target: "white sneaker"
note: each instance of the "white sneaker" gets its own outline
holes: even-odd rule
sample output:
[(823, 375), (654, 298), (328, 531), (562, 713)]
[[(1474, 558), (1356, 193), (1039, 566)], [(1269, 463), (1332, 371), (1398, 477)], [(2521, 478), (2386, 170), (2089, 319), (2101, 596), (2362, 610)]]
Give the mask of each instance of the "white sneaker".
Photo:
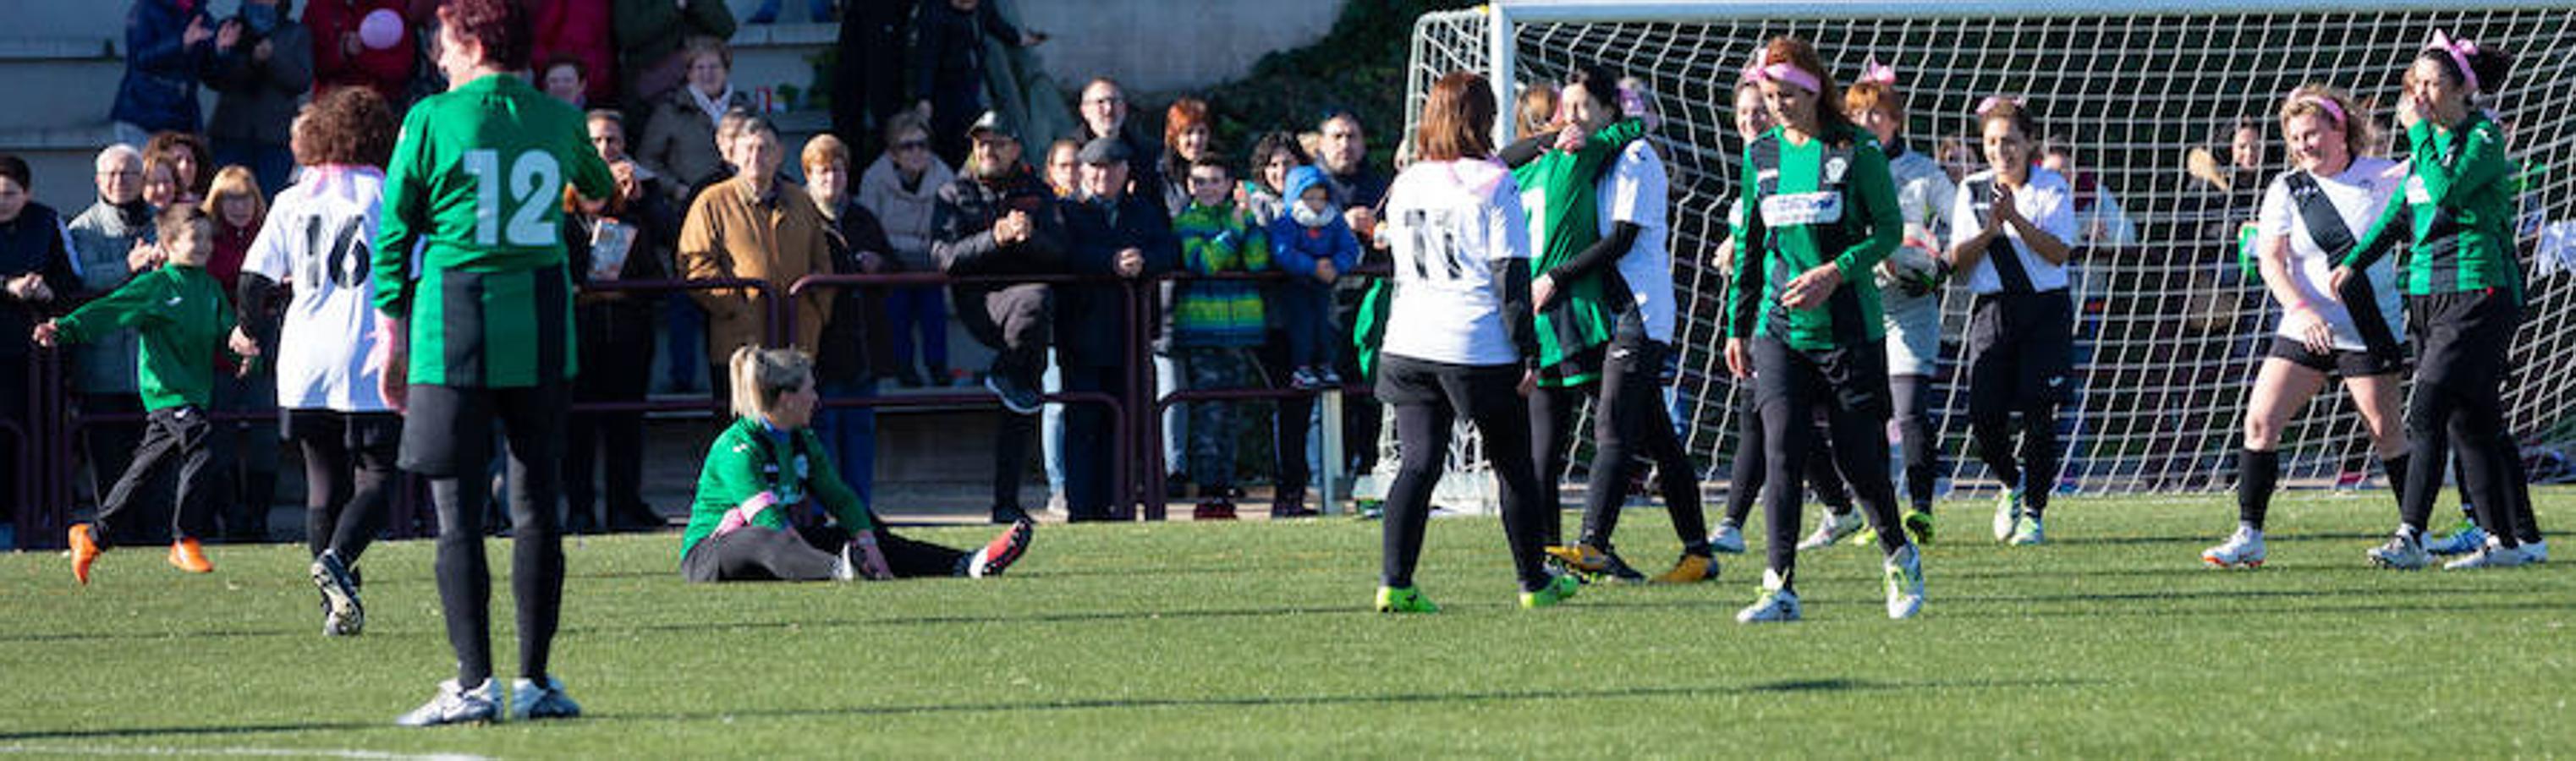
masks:
[(2266, 560), (2266, 546), (2262, 532), (2241, 525), (2224, 543), (2204, 550), (2200, 558), (2210, 566), (2220, 568), (2236, 567), (2259, 568)]
[(2545, 563), (2548, 559), (2548, 548), (2545, 540), (2527, 542), (2519, 545), (2523, 555), (2532, 563)]
[(2022, 493), (2020, 489), (2012, 489), (1998, 499), (1992, 527), (1995, 540), (1999, 542), (2011, 540), (2021, 513)]
[(1850, 536), (1862, 528), (1865, 524), (1856, 511), (1843, 515), (1836, 515), (1828, 510), (1817, 529), (1797, 545), (1796, 549), (1801, 552), (1831, 546)]
[(2045, 540), (2045, 532), (2041, 517), (2026, 515), (2016, 522), (2016, 527), (2009, 539), (2009, 544), (2016, 546), (2029, 546), (2043, 544)]
[(579, 717), (581, 713), (579, 705), (564, 692), (562, 682), (548, 675), (542, 683), (525, 678), (514, 680), (511, 693), (511, 719), (532, 720)]
[(2451, 556), (2469, 554), (2477, 551), (2486, 544), (2488, 536), (2478, 525), (2464, 521), (2462, 526), (2450, 534), (2436, 538), (2424, 543), (2426, 551), (2437, 556)]
[(2517, 567), (2531, 563), (2529, 556), (2520, 548), (2507, 548), (2502, 546), (2499, 540), (2492, 539), (2479, 550), (2444, 564), (2444, 570), (2468, 570)]
[(488, 677), (472, 689), (463, 689), (455, 679), (440, 682), (438, 694), (422, 706), (397, 718), (396, 725), (408, 727), (425, 727), (459, 723), (480, 723), (497, 721), (502, 718), (497, 685)]
[(1918, 548), (1910, 544), (1887, 557), (1884, 566), (1885, 583), (1887, 594), (1887, 612), (1891, 619), (1908, 619), (1919, 613), (1924, 600), (1925, 585)]
[(1783, 581), (1775, 571), (1766, 571), (1763, 591), (1753, 604), (1739, 611), (1735, 619), (1740, 623), (1791, 622), (1801, 619), (1801, 611), (1797, 596), (1791, 591), (1781, 588)]
[(1745, 538), (1740, 528), (1733, 523), (1721, 521), (1717, 528), (1706, 538), (1712, 552), (1728, 554), (1743, 554), (1746, 550)]
[(2401, 570), (2411, 570), (2422, 569), (2430, 564), (2431, 558), (2419, 540), (2402, 532), (2390, 538), (2385, 544), (2366, 551), (2366, 555), (2374, 564), (2380, 567)]

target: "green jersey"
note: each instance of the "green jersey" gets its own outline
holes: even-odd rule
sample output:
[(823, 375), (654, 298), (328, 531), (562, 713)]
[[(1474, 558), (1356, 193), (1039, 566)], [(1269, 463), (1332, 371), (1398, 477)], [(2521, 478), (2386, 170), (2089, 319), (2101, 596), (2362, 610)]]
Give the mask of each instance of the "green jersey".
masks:
[(2411, 235), (2412, 244), (2398, 272), (2398, 289), (2411, 296), (2502, 288), (2519, 303), (2522, 293), (2521, 274), (2514, 254), (2515, 166), (2506, 156), (2499, 125), (2481, 113), (2473, 113), (2455, 129), (2443, 129), (2421, 120), (2408, 130), (2410, 177), (2341, 263), (2358, 271), (2366, 268), (2395, 245), (2400, 235)]
[[(1645, 133), (1642, 120), (1626, 118), (1588, 136), (1583, 148), (1571, 152), (1551, 150), (1513, 170), (1514, 180), (1523, 190), (1523, 207), (1529, 215), (1535, 257), (1531, 269), (1533, 277), (1547, 274), (1600, 240), (1597, 181), (1625, 147)], [(1543, 374), (1549, 386), (1578, 385), (1598, 378), (1597, 368), (1561, 368), (1559, 364), (1609, 340), (1618, 309), (1628, 308), (1624, 286), (1614, 288), (1615, 269), (1608, 269), (1556, 285), (1563, 295), (1536, 316), (1535, 326), (1539, 340), (1539, 367), (1557, 369)]]
[[(1847, 124), (1796, 144), (1777, 126), (1756, 139), (1746, 150), (1743, 197), (1744, 217), (1730, 290), (1728, 330), (1731, 337), (1749, 338), (1760, 332), (1800, 350), (1819, 351), (1856, 346), (1883, 340), (1882, 302), (1872, 269), (1902, 241), (1904, 216), (1895, 193), (1889, 162), (1874, 136)], [(1794, 310), (1780, 303), (1781, 296), (1797, 276), (1830, 263), (1840, 272), (1843, 282), (1821, 306)]]
[(410, 319), (410, 382), (461, 387), (520, 387), (536, 385), (545, 374), (568, 379), (577, 367), (571, 339), (570, 282), (561, 230), (566, 183), (589, 198), (606, 198), (614, 189), (610, 173), (588, 141), (582, 114), (512, 75), (489, 75), (417, 102), (406, 116), (384, 180), (383, 212), (372, 260), (375, 306), (390, 316)]
[(874, 526), (866, 506), (838, 475), (833, 459), (812, 430), (778, 431), (753, 418), (738, 418), (715, 441), (705, 458), (689, 521), (681, 541), (682, 556), (722, 524), (725, 514), (763, 491), (771, 493), (777, 504), (756, 514), (749, 524), (781, 530), (791, 527), (790, 513), (812, 509), (817, 504), (849, 531), (860, 532)]
[(236, 324), (236, 315), (219, 282), (202, 268), (172, 263), (134, 277), (114, 291), (57, 320), (64, 341), (80, 343), (123, 328), (135, 328), (141, 339), (138, 366), (141, 393), (147, 410), (208, 405), (217, 351), (224, 351), (224, 341)]

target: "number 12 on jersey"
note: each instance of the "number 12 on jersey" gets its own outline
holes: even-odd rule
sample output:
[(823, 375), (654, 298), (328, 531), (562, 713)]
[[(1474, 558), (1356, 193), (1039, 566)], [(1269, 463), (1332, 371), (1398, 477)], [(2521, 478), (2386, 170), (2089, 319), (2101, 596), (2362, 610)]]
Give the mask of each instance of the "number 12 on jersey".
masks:
[[(541, 150), (529, 150), (516, 155), (504, 175), (497, 152), (488, 148), (467, 151), (463, 163), (464, 171), (476, 179), (476, 244), (483, 246), (508, 245), (518, 247), (542, 247), (558, 245), (561, 237), (558, 226), (545, 220), (548, 207), (561, 201), (563, 190), (561, 167), (552, 154)], [(501, 219), (505, 178), (509, 192), (507, 201), (512, 209), (505, 226)]]

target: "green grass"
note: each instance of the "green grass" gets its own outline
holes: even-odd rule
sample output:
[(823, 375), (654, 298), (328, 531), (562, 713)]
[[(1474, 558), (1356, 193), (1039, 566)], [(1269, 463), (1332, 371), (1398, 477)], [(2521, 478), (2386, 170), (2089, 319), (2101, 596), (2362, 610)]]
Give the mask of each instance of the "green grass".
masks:
[[(544, 757), (1558, 756), (1563, 757), (1992, 756), (2554, 756), (2575, 752), (2576, 562), (2489, 573), (2387, 572), (2364, 567), (2361, 554), (2391, 523), (2384, 492), (2344, 497), (2288, 496), (2275, 508), (2271, 566), (2251, 573), (2202, 570), (2195, 554), (2233, 526), (2231, 499), (2069, 499), (2052, 512), (2051, 546), (2013, 550), (1984, 541), (1985, 502), (1944, 503), (1941, 543), (1927, 554), (1931, 602), (1918, 621), (1885, 620), (1874, 552), (1843, 547), (1806, 558), (1804, 624), (1752, 628), (1730, 619), (1753, 595), (1760, 554), (1728, 557), (1721, 582), (1687, 588), (1593, 587), (1560, 609), (1519, 610), (1497, 527), (1490, 519), (1436, 520), (1418, 582), (1446, 611), (1435, 616), (1389, 617), (1366, 612), (1377, 574), (1377, 525), (1338, 519), (1279, 524), (1042, 527), (1029, 559), (1004, 580), (830, 584), (685, 585), (674, 574), (674, 536), (622, 537), (566, 545), (572, 571), (555, 669), (590, 715), (570, 722), (406, 730), (388, 724), (450, 673), (424, 541), (380, 544), (366, 556), (371, 627), (362, 639), (323, 639), (297, 547), (214, 548), (218, 574), (187, 578), (164, 567), (156, 547), (110, 552), (89, 589), (75, 587), (56, 553), (0, 557), (0, 755), (157, 750), (240, 755), (262, 749)], [(1628, 554), (1652, 573), (1675, 549), (1661, 516), (1641, 510), (1628, 516)], [(2544, 490), (2540, 515), (2548, 527), (2576, 522), (2576, 491)], [(495, 598), (502, 671), (513, 670), (506, 580)], [(917, 535), (962, 545), (983, 537), (982, 527), (918, 530)]]

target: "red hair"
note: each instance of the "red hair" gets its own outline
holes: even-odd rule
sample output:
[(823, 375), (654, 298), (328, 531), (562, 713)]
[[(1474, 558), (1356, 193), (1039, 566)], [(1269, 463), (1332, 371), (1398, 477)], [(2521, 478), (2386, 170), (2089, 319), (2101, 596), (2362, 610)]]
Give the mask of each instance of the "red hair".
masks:
[(529, 41), (526, 31), (527, 21), (519, 5), (511, 0), (445, 0), (437, 9), (437, 18), (441, 24), (453, 30), (459, 39), (474, 40), (483, 49), (484, 63), (506, 69), (517, 69), (529, 55)]

